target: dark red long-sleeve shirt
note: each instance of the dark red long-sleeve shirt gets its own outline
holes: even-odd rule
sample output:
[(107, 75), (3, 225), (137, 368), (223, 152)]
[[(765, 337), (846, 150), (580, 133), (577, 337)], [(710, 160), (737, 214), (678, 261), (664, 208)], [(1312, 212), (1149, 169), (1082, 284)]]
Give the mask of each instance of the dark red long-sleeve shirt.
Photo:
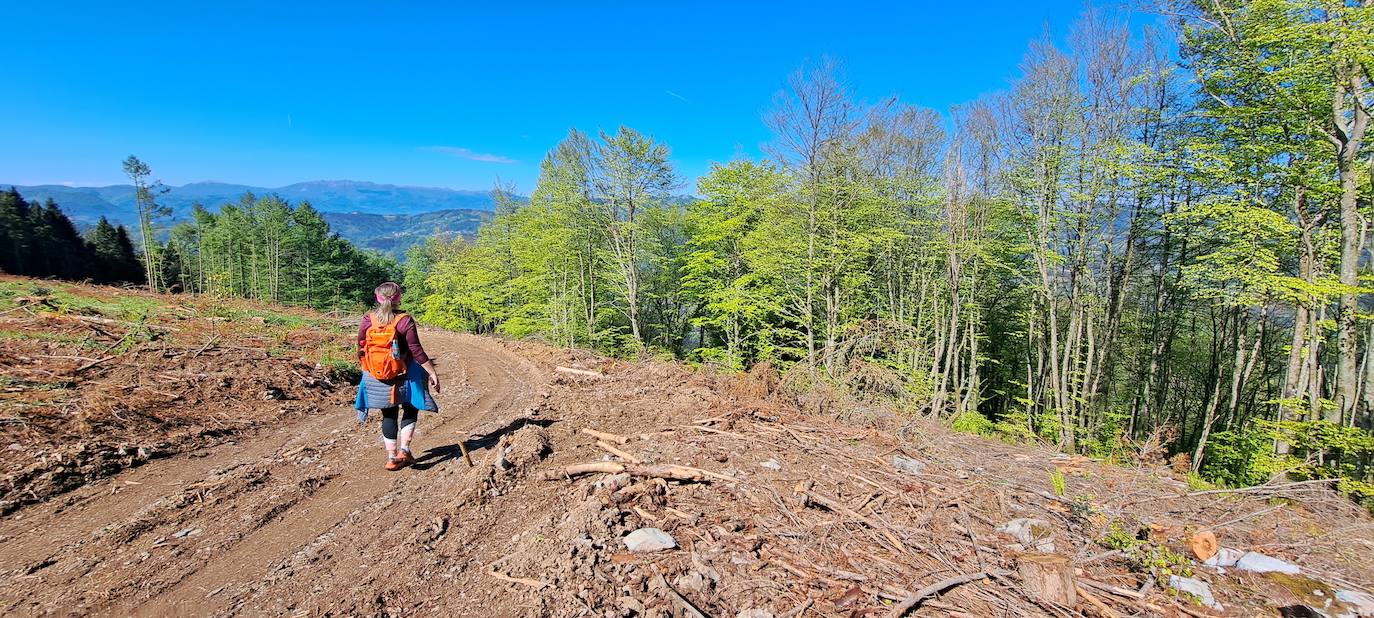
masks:
[[(408, 315), (401, 312), (402, 319), (398, 321), (396, 328), (398, 341), (400, 345), (402, 358), (408, 361), (413, 358), (415, 362), (422, 365), (430, 360), (421, 344), (418, 333), (418, 329), (413, 319)], [(369, 311), (362, 319), (359, 330), (358, 339), (358, 349), (361, 354), (362, 345), (365, 340), (367, 331), (372, 325), (371, 313)]]

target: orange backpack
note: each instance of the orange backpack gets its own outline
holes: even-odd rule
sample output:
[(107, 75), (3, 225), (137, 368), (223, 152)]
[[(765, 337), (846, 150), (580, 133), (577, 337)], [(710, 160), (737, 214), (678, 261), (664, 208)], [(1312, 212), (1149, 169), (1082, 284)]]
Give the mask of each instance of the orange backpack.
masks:
[(397, 339), (397, 326), (405, 314), (397, 314), (389, 323), (383, 324), (374, 323), (370, 325), (365, 334), (362, 344), (360, 363), (363, 369), (379, 381), (388, 382), (406, 374), (406, 365), (401, 357), (399, 343)]

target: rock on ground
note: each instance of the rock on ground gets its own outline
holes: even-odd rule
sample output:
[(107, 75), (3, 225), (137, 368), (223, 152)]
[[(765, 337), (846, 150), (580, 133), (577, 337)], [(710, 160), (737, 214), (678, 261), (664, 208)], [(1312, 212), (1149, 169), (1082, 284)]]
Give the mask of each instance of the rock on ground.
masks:
[(650, 552), (676, 548), (677, 544), (671, 535), (657, 528), (641, 528), (632, 532), (624, 538), (625, 545), (631, 552)]

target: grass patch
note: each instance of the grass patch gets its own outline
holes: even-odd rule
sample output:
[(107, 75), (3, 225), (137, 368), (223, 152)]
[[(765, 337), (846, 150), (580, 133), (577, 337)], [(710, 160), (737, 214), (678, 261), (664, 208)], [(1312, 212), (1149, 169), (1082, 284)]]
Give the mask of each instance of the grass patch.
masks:
[(91, 337), (83, 337), (67, 334), (44, 331), (28, 330), (21, 331), (0, 329), (0, 340), (14, 340), (18, 341), (33, 340), (56, 343), (89, 350), (99, 350), (105, 347)]
[(116, 319), (132, 321), (142, 321), (168, 310), (166, 303), (156, 298), (113, 290), (108, 297), (83, 294), (78, 287), (68, 284), (52, 282), (0, 281), (0, 309), (9, 309), (18, 306), (16, 298), (44, 298), (53, 311), (60, 314), (71, 313), (85, 315), (101, 315)]
[(329, 379), (337, 383), (345, 384), (357, 382), (361, 377), (361, 369), (355, 361), (332, 353), (333, 351), (325, 350), (319, 362), (327, 371)]

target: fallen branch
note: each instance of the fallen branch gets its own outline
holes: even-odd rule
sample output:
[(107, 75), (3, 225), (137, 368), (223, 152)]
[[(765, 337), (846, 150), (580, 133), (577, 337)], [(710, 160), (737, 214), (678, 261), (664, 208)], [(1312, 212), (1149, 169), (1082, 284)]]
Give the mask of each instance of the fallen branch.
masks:
[(212, 336), (203, 346), (195, 351), (190, 357), (191, 359), (195, 359), (204, 353), (218, 342), (219, 338), (218, 336)]
[(613, 442), (617, 444), (623, 445), (630, 441), (628, 437), (616, 434), (608, 433), (595, 430), (588, 428), (583, 428), (580, 433), (608, 442)]
[(1081, 586), (1087, 586), (1093, 589), (1134, 600), (1142, 600), (1146, 595), (1134, 590), (1108, 584), (1094, 580), (1083, 578), (1079, 578), (1076, 583)]
[(141, 327), (151, 330), (160, 330), (174, 332), (180, 332), (181, 328), (144, 322), (138, 322), (112, 319), (94, 316), (90, 316), (69, 314), (62, 314), (63, 318), (74, 320), (89, 324), (97, 324), (107, 326)]
[(813, 503), (833, 512), (843, 515), (862, 523), (881, 535), (900, 553), (907, 553), (909, 550), (904, 542), (893, 533), (890, 526), (878, 522), (857, 512), (833, 499), (824, 496), (807, 488), (802, 488), (797, 491), (807, 503)]
[(731, 476), (691, 467), (667, 464), (638, 465), (607, 461), (567, 465), (562, 468), (545, 471), (538, 476), (541, 480), (561, 480), (582, 475), (597, 473), (613, 474), (626, 473), (634, 476), (698, 482), (713, 479), (731, 482), (738, 482), (737, 478)]
[(708, 617), (687, 599), (670, 586), (661, 573), (656, 573), (655, 576), (658, 584), (680, 605), (687, 615), (693, 618), (706, 618)]
[(634, 464), (642, 464), (643, 462), (638, 458), (609, 444), (602, 440), (598, 440), (595, 444), (610, 453), (624, 460)]
[(694, 429), (709, 433), (726, 436), (747, 441), (755, 442), (760, 444), (777, 445), (771, 442), (750, 436), (728, 431), (721, 430), (703, 426), (695, 425), (683, 425), (682, 428)]
[(782, 615), (785, 618), (793, 618), (801, 616), (814, 602), (814, 598), (808, 596), (804, 601), (792, 609)]
[(1105, 618), (1120, 618), (1120, 616), (1103, 602), (1080, 585), (1075, 586), (1077, 594), (1084, 599), (1091, 605)]
[(921, 589), (910, 595), (890, 611), (888, 615), (889, 618), (899, 618), (923, 602), (927, 598), (949, 589), (963, 584), (981, 580), (995, 575), (1002, 576), (1007, 574), (1006, 572), (994, 571), (984, 571), (976, 573), (951, 577)]
[(1332, 484), (1340, 479), (1328, 478), (1293, 482), (1274, 485), (1263, 485), (1240, 488), (1207, 490), (1187, 493), (1182, 497), (1189, 497), (1205, 495), (1235, 493), (1262, 493), (1277, 492), (1301, 486), (1325, 484)]
[(556, 372), (595, 378), (600, 378), (604, 376), (602, 373), (594, 371), (572, 368), (571, 367), (557, 366), (555, 369)]
[(1206, 528), (1218, 529), (1269, 513), (1284, 507), (1284, 504), (1278, 504), (1251, 513), (1209, 526)]
[(64, 359), (87, 361), (95, 360), (88, 357), (67, 355), (55, 355), (43, 354), (45, 355), (38, 355), (43, 358)]
[(490, 570), (487, 574), (503, 581), (521, 584), (539, 589), (546, 587), (547, 583), (537, 580), (522, 578), (518, 578), (505, 575), (495, 570)]
[(75, 369), (72, 373), (80, 373), (95, 366), (116, 358), (116, 356), (108, 356), (103, 358), (97, 359), (83, 365)]

